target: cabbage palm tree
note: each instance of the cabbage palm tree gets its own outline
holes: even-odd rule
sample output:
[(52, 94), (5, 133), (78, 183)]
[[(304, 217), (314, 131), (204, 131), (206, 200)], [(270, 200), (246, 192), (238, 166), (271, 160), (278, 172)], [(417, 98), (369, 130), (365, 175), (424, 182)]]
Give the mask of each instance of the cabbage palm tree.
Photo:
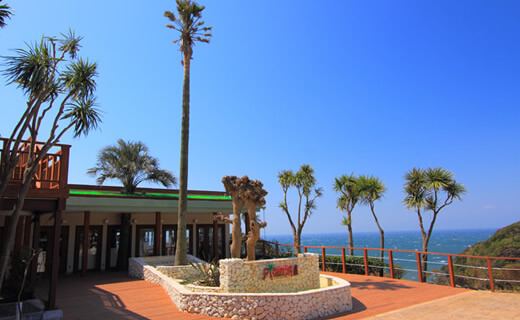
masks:
[(193, 53), (193, 47), (196, 42), (200, 42), (209, 43), (209, 40), (211, 27), (204, 27), (204, 22), (200, 20), (202, 11), (206, 8), (190, 0), (176, 0), (178, 17), (168, 10), (163, 14), (173, 23), (166, 26), (180, 33), (180, 37), (172, 42), (180, 44), (180, 50), (183, 56), (182, 62), (184, 69), (183, 91), (182, 114), (180, 164), (179, 186), (178, 227), (177, 232), (178, 236), (176, 245), (177, 249), (175, 257), (175, 265), (185, 265), (189, 262), (187, 261), (186, 230), (187, 200), (188, 157), (189, 135), (190, 82), (190, 65)]
[[(176, 184), (176, 180), (172, 173), (166, 170), (159, 169), (159, 164), (157, 159), (149, 155), (148, 147), (140, 141), (136, 142), (127, 142), (120, 138), (115, 145), (105, 147), (99, 152), (97, 162), (95, 167), (89, 169), (87, 173), (92, 176), (97, 176), (97, 183), (102, 184), (108, 179), (116, 179), (120, 181), (123, 186), (123, 191), (128, 194), (133, 194), (140, 183), (149, 181), (162, 184), (165, 188)], [(127, 269), (128, 252), (130, 239), (130, 213), (121, 213), (120, 232), (120, 246), (118, 252), (117, 265), (118, 269), (123, 270)]]
[[(284, 199), (279, 205), (288, 218), (293, 234), (293, 244), (295, 248), (295, 253), (301, 253), (301, 235), (305, 224), (307, 220), (316, 208), (316, 199), (322, 196), (322, 188), (317, 188), (317, 182), (314, 175), (315, 171), (309, 164), (302, 164), (298, 172), (295, 173), (291, 170), (284, 170), (278, 174), (279, 184), (281, 185), (284, 195)], [(298, 194), (298, 202), (297, 213), (293, 218), (290, 213), (287, 197), (288, 191), (291, 187), (295, 188)]]
[[(9, 19), (12, 14), (11, 9), (7, 4), (1, 4), (0, 5), (0, 28), (4, 28), (6, 25), (6, 20)], [(0, 0), (0, 3), (3, 1), (1, 0)]]
[[(374, 206), (375, 201), (379, 200), (382, 198), (386, 188), (382, 181), (375, 177), (371, 176), (361, 175), (357, 181), (359, 193), (360, 200), (362, 204), (369, 205), (373, 216), (380, 233), (380, 248), (384, 250), (384, 232), (381, 226), (375, 213)], [(382, 261), (384, 256), (384, 251), (380, 250), (380, 257)]]
[(352, 212), (359, 199), (359, 194), (357, 184), (357, 178), (352, 174), (350, 175), (343, 175), (338, 178), (336, 177), (333, 185), (333, 189), (340, 194), (340, 196), (337, 201), (337, 207), (341, 210), (346, 212), (347, 216), (343, 218), (342, 223), (340, 224), (347, 226), (348, 230), (349, 244), (350, 249), (349, 249), (351, 257), (354, 253), (354, 250), (352, 249), (354, 246), (352, 228)]
[[(72, 32), (60, 38), (43, 37), (40, 42), (28, 46), (28, 49), (18, 49), (15, 56), (5, 57), (6, 65), (4, 72), (8, 79), (8, 84), (14, 84), (24, 92), (27, 97), (24, 111), (4, 146), (0, 182), (0, 197), (3, 195), (14, 168), (18, 162), (19, 148), (24, 139), (30, 139), (29, 152), (25, 163), (22, 181), (6, 232), (6, 238), (0, 251), (0, 290), (8, 264), (9, 254), (13, 248), (17, 223), (36, 170), (40, 163), (47, 155), (49, 150), (58, 143), (65, 133), (72, 129), (75, 137), (86, 135), (97, 127), (101, 121), (93, 93), (96, 87), (97, 65), (81, 58), (77, 59), (81, 39)], [(49, 135), (41, 139), (40, 127), (48, 118)]]
[[(405, 181), (404, 189), (406, 196), (403, 203), (408, 209), (414, 209), (417, 213), (423, 242), (422, 251), (427, 252), (429, 243), (436, 220), (439, 213), (443, 208), (453, 203), (456, 199), (461, 200), (462, 195), (466, 193), (464, 186), (456, 181), (451, 172), (443, 168), (430, 168), (426, 169), (414, 168), (404, 175)], [(426, 232), (423, 221), (423, 215), (424, 211), (432, 211), (433, 216), (429, 227)], [(427, 253), (422, 253), (422, 270), (427, 271)]]

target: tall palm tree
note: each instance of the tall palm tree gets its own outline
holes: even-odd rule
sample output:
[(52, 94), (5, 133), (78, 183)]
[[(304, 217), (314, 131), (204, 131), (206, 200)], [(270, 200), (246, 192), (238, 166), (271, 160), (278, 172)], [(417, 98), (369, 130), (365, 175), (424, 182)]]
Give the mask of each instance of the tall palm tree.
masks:
[(168, 10), (163, 14), (173, 23), (166, 26), (180, 33), (180, 37), (172, 42), (176, 43), (180, 43), (180, 50), (183, 56), (184, 75), (183, 86), (182, 116), (181, 137), (179, 188), (179, 195), (177, 241), (176, 245), (177, 249), (175, 257), (175, 265), (187, 265), (186, 232), (187, 196), (188, 160), (189, 132), (190, 85), (190, 67), (193, 51), (193, 47), (196, 42), (200, 42), (209, 43), (209, 40), (211, 27), (204, 27), (204, 21), (201, 21), (201, 14), (205, 7), (189, 0), (176, 0), (178, 17)]
[[(124, 193), (133, 194), (140, 183), (146, 181), (150, 181), (162, 184), (165, 188), (176, 184), (176, 180), (172, 173), (166, 170), (159, 169), (159, 164), (157, 159), (149, 155), (148, 151), (148, 147), (141, 142), (129, 142), (119, 139), (116, 145), (105, 147), (99, 152), (97, 162), (95, 167), (89, 169), (87, 173), (92, 176), (97, 176), (97, 183), (102, 184), (108, 179), (116, 179), (120, 181), (123, 186)], [(130, 213), (121, 213), (120, 232), (120, 246), (118, 252), (117, 265), (118, 269), (123, 270), (127, 268), (128, 253), (130, 238)]]
[[(386, 188), (382, 181), (375, 177), (362, 175), (358, 179), (357, 184), (358, 182), (359, 194), (361, 203), (369, 205), (373, 216), (380, 233), (380, 248), (384, 250), (384, 232), (381, 226), (375, 213), (374, 206), (374, 202), (382, 198)], [(384, 251), (380, 251), (380, 257), (382, 261), (384, 256)]]
[[(1, 4), (0, 5), (0, 28), (4, 28), (6, 25), (6, 20), (9, 19), (12, 14), (11, 8), (6, 4)], [(1, 0), (0, 0), (0, 3), (3, 1)]]
[(344, 217), (341, 224), (347, 226), (348, 230), (350, 253), (351, 256), (354, 255), (354, 250), (352, 249), (354, 245), (353, 239), (352, 226), (352, 212), (359, 199), (359, 194), (357, 184), (357, 178), (353, 174), (349, 175), (343, 175), (335, 179), (333, 186), (333, 189), (341, 194), (337, 201), (337, 207), (341, 210), (346, 212), (348, 216)]
[[(405, 181), (404, 189), (406, 196), (403, 203), (409, 209), (414, 209), (417, 213), (423, 242), (422, 251), (427, 252), (429, 243), (436, 220), (439, 213), (443, 208), (451, 204), (456, 199), (461, 200), (461, 196), (467, 192), (462, 184), (456, 182), (451, 172), (442, 168), (429, 168), (425, 170), (420, 168), (414, 168), (404, 175)], [(431, 222), (427, 232), (424, 226), (422, 212), (431, 210), (433, 214)], [(422, 270), (427, 271), (427, 253), (422, 253)], [(426, 280), (425, 275), (422, 280)]]

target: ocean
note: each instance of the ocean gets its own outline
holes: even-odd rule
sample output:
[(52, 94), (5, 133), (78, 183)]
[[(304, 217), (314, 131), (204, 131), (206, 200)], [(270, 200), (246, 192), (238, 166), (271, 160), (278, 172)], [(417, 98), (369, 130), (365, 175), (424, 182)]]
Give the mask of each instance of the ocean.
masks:
[[(467, 229), (465, 230), (434, 230), (428, 247), (430, 252), (458, 254), (468, 247), (473, 245), (478, 242), (486, 240), (495, 233), (497, 229)], [(385, 231), (385, 248), (416, 251), (422, 250), (422, 239), (420, 231)], [(306, 246), (344, 247), (348, 247), (348, 238), (347, 231), (343, 233), (331, 233), (309, 234), (303, 233), (301, 243)], [(403, 278), (410, 280), (417, 280), (417, 268), (416, 255), (413, 253), (393, 253), (394, 263), (404, 268), (406, 272)], [(380, 244), (380, 236), (379, 232), (357, 232), (353, 231), (354, 243), (354, 247), (365, 248), (379, 248)], [(447, 257), (438, 255), (429, 255), (428, 270), (439, 269), (447, 263)], [(274, 240), (281, 244), (293, 244), (292, 235), (267, 235), (266, 239), (270, 241)], [(341, 255), (341, 249), (326, 249), (326, 255)], [(372, 251), (368, 250), (368, 255), (372, 257), (379, 257), (379, 251)], [(363, 250), (355, 250), (354, 256), (363, 256)], [(321, 249), (308, 248), (308, 252), (312, 252), (321, 253)], [(388, 262), (387, 255), (385, 255), (385, 262)]]

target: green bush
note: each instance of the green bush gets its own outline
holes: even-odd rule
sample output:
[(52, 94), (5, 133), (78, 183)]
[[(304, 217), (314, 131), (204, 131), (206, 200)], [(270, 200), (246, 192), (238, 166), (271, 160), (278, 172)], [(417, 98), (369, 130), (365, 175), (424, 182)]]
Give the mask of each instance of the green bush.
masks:
[[(346, 273), (355, 274), (365, 274), (364, 258), (362, 257), (345, 256)], [(368, 273), (369, 275), (384, 276), (386, 272), (389, 277), (389, 264), (384, 262), (377, 258), (368, 258), (368, 266), (369, 264)], [(326, 255), (325, 257), (326, 267), (325, 271), (342, 273), (343, 269), (342, 256), (336, 256)], [(400, 279), (403, 277), (406, 272), (401, 266), (394, 264), (394, 277)], [(319, 256), (320, 266), (322, 265), (322, 255)], [(385, 267), (387, 269), (385, 272)]]

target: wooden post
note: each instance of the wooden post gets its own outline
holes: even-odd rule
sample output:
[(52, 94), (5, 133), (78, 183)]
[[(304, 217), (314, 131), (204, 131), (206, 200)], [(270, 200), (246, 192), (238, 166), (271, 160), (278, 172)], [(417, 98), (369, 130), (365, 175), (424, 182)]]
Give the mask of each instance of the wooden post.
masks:
[(68, 171), (70, 147), (69, 145), (62, 145), (61, 148), (62, 153), (60, 157), (59, 178), (59, 186), (60, 190), (62, 190), (68, 186)]
[(322, 271), (326, 271), (326, 263), (325, 258), (326, 260), (325, 253), (325, 247), (322, 247)]
[(160, 256), (161, 254), (160, 248), (161, 242), (161, 235), (162, 237), (161, 228), (161, 212), (156, 212), (155, 215), (155, 227), (154, 231), (155, 235), (154, 240), (154, 255), (156, 256)]
[(276, 255), (278, 259), (280, 256), (279, 249), (279, 245), (277, 242), (276, 247)]
[(453, 264), (452, 256), (450, 255), (448, 255), (448, 263), (449, 271), (450, 283), (452, 287), (455, 287), (454, 273)]
[(423, 275), (421, 261), (421, 257), (419, 252), (417, 252), (416, 255), (417, 262), (418, 278), (419, 282), (423, 282)]
[(303, 249), (304, 253), (307, 253), (307, 249), (304, 245)]
[[(4, 219), (4, 227), (3, 238), (3, 242), (7, 241), (7, 234), (6, 230), (10, 222), (11, 217), (9, 216), (5, 216)], [(0, 198), (1, 200), (1, 196)]]
[(394, 279), (395, 275), (394, 274), (393, 257), (393, 253), (392, 250), (390, 250), (388, 251), (389, 257), (389, 263), (390, 273), (391, 279)]
[(342, 255), (342, 261), (343, 273), (346, 273), (346, 268), (345, 253), (345, 248), (343, 248), (341, 249)]
[[(32, 216), (26, 216), (24, 220), (25, 220), (24, 225), (25, 223), (24, 229), (24, 233), (23, 246), (28, 247), (31, 245), (31, 230)], [(37, 248), (32, 248), (35, 249)]]
[[(39, 212), (36, 212), (34, 215), (33, 235), (32, 242), (32, 246), (34, 250), (36, 250), (39, 254), (40, 250), (39, 246), (40, 230), (40, 219)], [(31, 288), (35, 288), (38, 262), (38, 257), (35, 257), (35, 258), (32, 263), (31, 270), (30, 280), (31, 282)]]
[[(218, 225), (218, 221), (214, 218), (213, 221), (213, 259), (215, 259), (219, 260), (220, 258), (218, 248), (218, 231), (219, 233)], [(214, 217), (218, 214), (215, 211), (213, 214), (213, 218)]]
[(367, 249), (363, 249), (364, 255), (365, 274), (365, 276), (368, 276), (369, 272), (368, 257)]
[(489, 276), (490, 288), (491, 292), (494, 292), (495, 290), (494, 285), (494, 281), (492, 271), (491, 259), (489, 258), (487, 258), (487, 263)]
[(87, 272), (88, 264), (88, 252), (89, 246), (90, 224), (90, 211), (85, 211), (84, 214), (84, 230), (82, 252), (82, 265), (81, 276), (85, 276)]
[(17, 223), (16, 228), (15, 241), (14, 248), (14, 252), (18, 252), (20, 249), (22, 245), (23, 232), (24, 228), (24, 217), (22, 216), (20, 216)]
[(62, 218), (62, 210), (64, 206), (65, 199), (60, 199), (59, 201), (58, 208), (55, 212), (54, 226), (53, 249), (52, 253), (51, 270), (50, 280), (49, 287), (48, 308), (52, 310), (52, 309), (56, 309), (56, 292), (57, 280), (59, 271), (60, 249), (61, 230)]

